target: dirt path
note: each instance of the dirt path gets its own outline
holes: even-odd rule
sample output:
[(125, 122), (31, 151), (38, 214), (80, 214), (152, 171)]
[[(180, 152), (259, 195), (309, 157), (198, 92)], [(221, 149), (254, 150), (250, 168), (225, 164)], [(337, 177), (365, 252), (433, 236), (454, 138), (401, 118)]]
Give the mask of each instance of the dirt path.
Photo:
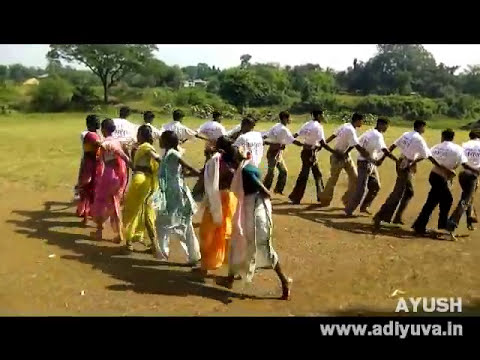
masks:
[[(412, 238), (409, 231), (391, 228), (374, 237), (370, 235), (370, 218), (343, 219), (341, 211), (333, 209), (315, 210), (306, 205), (294, 207), (282, 203), (284, 199), (274, 199), (275, 246), (286, 272), (294, 278), (293, 297), (289, 302), (274, 300), (281, 292), (273, 271), (262, 271), (255, 278), (253, 285), (238, 285), (230, 292), (216, 285), (212, 278), (200, 283), (183, 264), (186, 260), (177, 241), (172, 242), (172, 263), (162, 263), (145, 254), (124, 255), (119, 247), (108, 242), (95, 242), (88, 239), (91, 228), (81, 228), (70, 203), (71, 193), (67, 191), (34, 192), (11, 183), (0, 185), (0, 217), (5, 220), (0, 225), (0, 282), (0, 315), (207, 315), (280, 315), (355, 314), (359, 311), (394, 311), (397, 301), (389, 296), (396, 288), (405, 291), (407, 296), (463, 296), (464, 307), (479, 312), (480, 292), (480, 230), (472, 234), (462, 229), (459, 243)], [(406, 220), (410, 223), (422, 204), (413, 203)], [(239, 297), (240, 292), (249, 295), (244, 300)], [(217, 273), (224, 276), (226, 270), (222, 269)]]

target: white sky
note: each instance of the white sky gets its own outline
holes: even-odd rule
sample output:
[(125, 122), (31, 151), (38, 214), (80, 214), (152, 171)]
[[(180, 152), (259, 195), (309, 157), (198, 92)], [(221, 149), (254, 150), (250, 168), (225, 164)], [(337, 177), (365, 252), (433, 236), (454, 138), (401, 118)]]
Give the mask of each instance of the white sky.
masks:
[[(283, 65), (297, 65), (307, 63), (319, 63), (323, 68), (330, 67), (336, 70), (344, 70), (353, 63), (354, 57), (365, 62), (376, 53), (375, 45), (346, 44), (310, 45), (301, 44), (283, 45), (248, 44), (204, 45), (163, 45), (159, 44), (156, 56), (170, 65), (177, 64), (181, 66), (193, 65), (202, 62), (222, 68), (235, 66), (240, 63), (240, 56), (247, 53), (252, 55), (251, 63), (260, 62), (277, 62)], [(476, 44), (465, 45), (457, 44), (452, 45), (440, 44), (428, 45), (424, 47), (433, 54), (438, 63), (443, 62), (449, 66), (458, 65), (463, 68), (469, 65), (480, 64), (480, 45)], [(45, 66), (47, 62), (45, 56), (48, 50), (48, 45), (29, 45), (25, 44), (19, 45), (12, 44), (4, 45), (0, 44), (0, 64), (7, 64), (19, 63), (29, 66)]]

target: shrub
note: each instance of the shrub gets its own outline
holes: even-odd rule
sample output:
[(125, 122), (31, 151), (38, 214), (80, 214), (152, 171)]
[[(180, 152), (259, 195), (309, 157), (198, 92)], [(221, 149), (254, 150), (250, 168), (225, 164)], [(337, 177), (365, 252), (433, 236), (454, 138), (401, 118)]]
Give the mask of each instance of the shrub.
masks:
[(81, 85), (75, 87), (71, 101), (73, 106), (72, 107), (76, 109), (83, 110), (90, 109), (94, 105), (100, 102), (101, 99), (96, 95), (94, 90), (92, 87), (85, 85)]
[(73, 90), (71, 84), (60, 78), (53, 77), (42, 80), (40, 83), (32, 92), (32, 100), (31, 105), (33, 110), (44, 112), (56, 112), (66, 110), (70, 104), (73, 94)]
[(311, 96), (304, 101), (297, 102), (292, 105), (290, 111), (293, 113), (308, 113), (314, 109), (320, 109), (324, 110), (327, 109), (331, 111), (337, 111), (339, 108), (338, 103), (334, 95), (327, 93), (318, 93), (312, 96)]
[(165, 105), (174, 103), (175, 97), (175, 95), (171, 89), (165, 88), (157, 88), (153, 90), (152, 95), (152, 99), (151, 101), (153, 105), (161, 106), (165, 106)]

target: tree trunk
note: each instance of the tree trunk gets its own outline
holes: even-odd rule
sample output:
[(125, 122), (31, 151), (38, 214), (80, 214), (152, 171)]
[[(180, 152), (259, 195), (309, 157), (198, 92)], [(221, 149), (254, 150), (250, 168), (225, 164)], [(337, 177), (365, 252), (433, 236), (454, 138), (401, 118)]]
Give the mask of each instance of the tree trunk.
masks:
[(108, 104), (108, 87), (106, 81), (105, 82), (101, 82), (103, 83), (104, 93), (104, 103), (107, 104)]

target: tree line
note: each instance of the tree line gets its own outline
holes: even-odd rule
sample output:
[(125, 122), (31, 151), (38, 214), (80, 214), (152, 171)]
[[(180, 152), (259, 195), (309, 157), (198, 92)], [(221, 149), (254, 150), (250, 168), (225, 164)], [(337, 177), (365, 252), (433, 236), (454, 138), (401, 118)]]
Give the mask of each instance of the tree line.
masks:
[[(78, 96), (92, 93), (88, 87), (99, 86), (103, 88), (103, 102), (108, 103), (110, 92), (116, 87), (121, 86), (141, 89), (160, 88), (175, 92), (182, 88), (185, 80), (200, 79), (206, 81), (206, 86), (199, 90), (218, 97), (240, 110), (251, 107), (286, 106), (297, 112), (307, 111), (313, 106), (321, 106), (336, 111), (357, 108), (386, 115), (392, 114), (412, 118), (427, 118), (437, 114), (459, 117), (472, 116), (480, 112), (477, 98), (480, 94), (480, 66), (473, 65), (461, 71), (458, 66), (448, 66), (439, 62), (421, 45), (377, 44), (377, 53), (366, 62), (354, 60), (351, 66), (342, 72), (327, 68), (322, 68), (320, 64), (311, 63), (295, 66), (281, 66), (275, 63), (255, 63), (249, 54), (242, 55), (237, 66), (225, 69), (203, 63), (187, 67), (170, 66), (155, 57), (156, 46), (132, 44), (124, 45), (52, 44), (47, 56), (48, 65), (45, 69), (28, 67), (20, 65), (0, 66), (0, 82), (4, 84), (10, 81), (21, 82), (28, 78), (47, 74), (51, 77), (60, 78), (73, 86)], [(360, 100), (343, 101), (339, 94), (362, 95)], [(82, 64), (89, 70), (78, 70), (68, 65), (75, 62)]]

